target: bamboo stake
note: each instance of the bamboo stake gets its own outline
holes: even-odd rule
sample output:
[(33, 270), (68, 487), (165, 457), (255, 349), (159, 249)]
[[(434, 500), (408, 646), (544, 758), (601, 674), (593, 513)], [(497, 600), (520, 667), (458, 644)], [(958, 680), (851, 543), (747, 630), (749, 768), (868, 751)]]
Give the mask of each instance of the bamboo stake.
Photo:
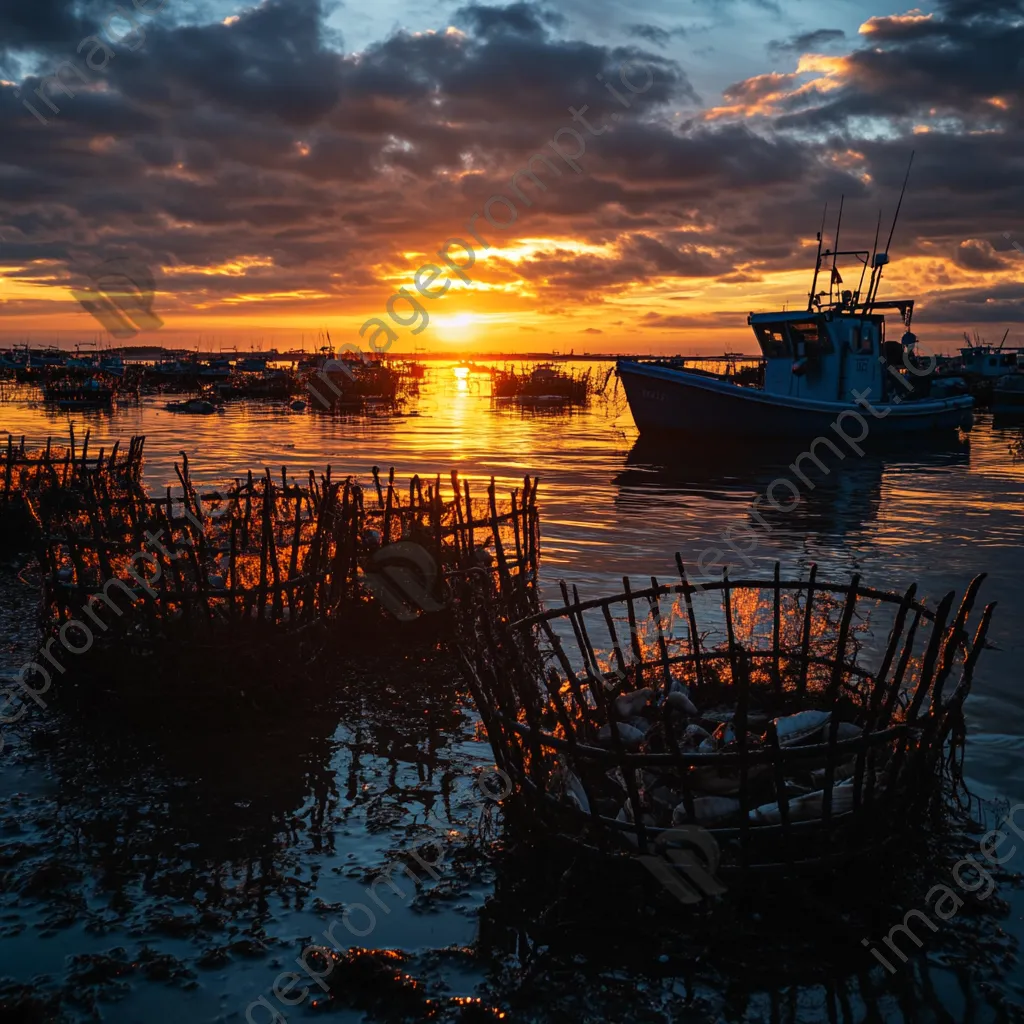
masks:
[(780, 561), (774, 563), (773, 624), (772, 651), (773, 673), (773, 681), (776, 697), (781, 700), (783, 693), (780, 660), (781, 622), (781, 614)]
[(691, 649), (695, 672), (696, 684), (695, 691), (699, 693), (704, 689), (704, 676), (700, 650), (701, 646), (692, 599), (692, 590), (687, 578), (685, 569), (680, 553), (676, 552), (675, 557), (678, 572), (681, 579), (681, 592), (686, 606)]
[(817, 565), (813, 562), (810, 566), (805, 607), (801, 655), (800, 678), (798, 691), (801, 695), (806, 691), (808, 679), (809, 655), (812, 625), (814, 585), (817, 572)]

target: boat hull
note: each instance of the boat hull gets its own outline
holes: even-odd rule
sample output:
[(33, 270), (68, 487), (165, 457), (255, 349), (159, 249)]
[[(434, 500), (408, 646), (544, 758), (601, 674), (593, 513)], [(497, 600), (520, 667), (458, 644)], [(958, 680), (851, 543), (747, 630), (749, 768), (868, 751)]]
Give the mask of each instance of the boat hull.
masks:
[(973, 401), (969, 396), (874, 405), (874, 412), (854, 403), (824, 402), (767, 394), (762, 391), (661, 366), (619, 360), (617, 368), (635, 423), (642, 434), (671, 434), (710, 437), (755, 438), (805, 438), (840, 433), (861, 441), (860, 434), (874, 439), (971, 428)]
[(1012, 382), (1015, 386), (1009, 386), (1010, 382), (1005, 382), (993, 391), (992, 407), (993, 413), (998, 416), (1002, 415), (1017, 416), (1024, 415), (1024, 384), (1016, 380)]

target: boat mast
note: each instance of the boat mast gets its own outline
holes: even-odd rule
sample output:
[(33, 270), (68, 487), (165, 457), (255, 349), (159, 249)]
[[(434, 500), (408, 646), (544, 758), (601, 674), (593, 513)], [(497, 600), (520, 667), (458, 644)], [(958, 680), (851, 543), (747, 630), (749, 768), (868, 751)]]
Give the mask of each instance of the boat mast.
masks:
[(812, 313), (815, 294), (816, 284), (821, 263), (822, 242), (826, 216), (827, 216), (827, 200), (824, 207), (821, 229), (817, 235), (818, 246), (816, 260), (816, 265), (812, 281), (812, 285), (809, 295), (807, 311)]

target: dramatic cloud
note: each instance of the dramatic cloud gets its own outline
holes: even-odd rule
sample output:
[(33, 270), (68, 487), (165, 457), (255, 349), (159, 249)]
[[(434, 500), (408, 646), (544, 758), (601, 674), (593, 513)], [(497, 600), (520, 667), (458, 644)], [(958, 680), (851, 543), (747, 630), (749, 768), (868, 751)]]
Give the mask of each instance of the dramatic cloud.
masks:
[[(685, 297), (692, 327), (724, 309), (764, 308), (801, 299), (794, 272), (808, 270), (823, 205), (845, 199), (844, 241), (870, 249), (880, 207), (885, 237), (911, 149), (916, 150), (910, 189), (897, 231), (887, 287), (922, 290), (921, 320), (969, 326), (965, 319), (1018, 315), (1021, 261), (1004, 232), (1024, 240), (1024, 32), (1024, 2), (943, 0), (934, 11), (866, 14), (855, 41), (826, 26), (767, 44), (776, 66), (764, 63), (764, 35), (757, 42), (759, 70), (705, 105), (678, 60), (693, 34), (628, 20), (603, 40), (578, 37), (559, 4), (462, 5), (447, 24), (423, 19), (353, 51), (327, 26), (332, 10), (318, 0), (266, 0), (235, 15), (180, 24), (167, 10), (104, 28), (111, 4), (49, 0), (28, 4), (0, 0), (3, 72), (20, 80), (0, 83), (0, 260), (6, 269), (0, 297), (10, 323), (64, 301), (65, 261), (130, 256), (153, 267), (170, 318), (279, 318), (296, 329), (341, 317), (348, 328), (377, 313), (449, 239), (476, 236), (472, 281), (452, 288), (443, 307), (514, 324), (526, 312), (556, 324), (601, 308), (634, 325), (642, 304), (650, 330), (684, 326), (672, 304)], [(672, 18), (655, 6), (651, 21)]]

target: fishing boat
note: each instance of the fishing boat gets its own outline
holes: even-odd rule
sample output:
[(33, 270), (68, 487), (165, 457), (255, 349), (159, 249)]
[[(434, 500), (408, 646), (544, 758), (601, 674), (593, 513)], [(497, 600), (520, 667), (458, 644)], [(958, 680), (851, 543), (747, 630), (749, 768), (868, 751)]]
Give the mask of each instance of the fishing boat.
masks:
[(1021, 358), (1021, 348), (1006, 348), (1006, 341), (1009, 334), (1008, 328), (998, 346), (989, 344), (976, 332), (973, 338), (965, 332), (964, 337), (966, 345), (960, 349), (960, 367), (958, 372), (965, 381), (979, 406), (986, 406), (994, 403), (996, 397), (995, 392), (1003, 380), (1014, 375), (1019, 368), (1024, 368), (1024, 362)]
[(965, 332), (964, 337), (966, 346), (960, 350), (962, 360), (960, 374), (972, 380), (992, 382), (1017, 371), (1019, 350), (1015, 348), (1005, 349), (1005, 343), (1009, 332), (1008, 328), (998, 348), (985, 342), (977, 333), (973, 339)]
[[(818, 254), (806, 309), (758, 313), (747, 316), (763, 356), (764, 377), (762, 386), (748, 386), (708, 374), (632, 360), (620, 360), (616, 366), (636, 425), (643, 434), (676, 434), (707, 438), (835, 437), (835, 431), (881, 439), (915, 433), (969, 429), (973, 421), (973, 397), (931, 390), (932, 370), (915, 353), (917, 339), (911, 331), (914, 299), (879, 300), (877, 296), (893, 233), (884, 251), (873, 250), (838, 251), (838, 241), (831, 250), (822, 251), (823, 223), (818, 235)], [(856, 258), (862, 269), (857, 290), (839, 290), (843, 280), (837, 264), (838, 257)], [(902, 333), (898, 341), (886, 336), (886, 311), (899, 313)], [(832, 259), (828, 295), (815, 289), (828, 259)], [(866, 293), (861, 291), (868, 265), (872, 269)]]
[(1024, 371), (1007, 375), (1002, 377), (993, 389), (992, 402), (992, 411), (997, 416), (1005, 415), (1016, 416), (1024, 415)]
[(193, 398), (187, 400), (167, 403), (164, 408), (170, 412), (206, 415), (222, 411), (222, 407), (206, 399), (200, 398)]

